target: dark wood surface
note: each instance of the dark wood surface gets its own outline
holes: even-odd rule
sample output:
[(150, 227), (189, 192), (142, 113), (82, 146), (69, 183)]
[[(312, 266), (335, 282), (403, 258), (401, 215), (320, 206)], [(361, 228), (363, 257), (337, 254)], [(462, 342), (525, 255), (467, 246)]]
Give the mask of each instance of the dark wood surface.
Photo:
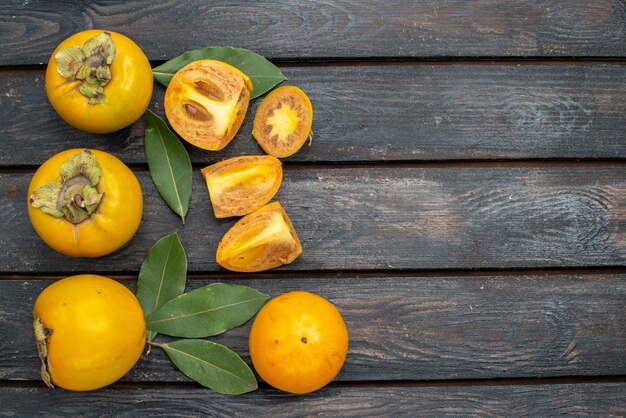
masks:
[[(590, 64), (537, 65), (471, 64), (435, 65), (419, 63), (402, 64), (393, 63), (384, 65), (339, 66), (335, 65), (283, 67), (289, 84), (299, 86), (309, 94), (314, 106), (314, 146), (304, 148), (286, 162), (337, 162), (525, 159), (626, 158), (626, 75), (622, 65)], [(109, 135), (95, 136), (75, 129), (61, 120), (46, 100), (43, 71), (0, 72), (0, 118), (14, 123), (0, 125), (0, 165), (20, 165), (39, 164), (60, 149), (86, 146), (113, 152), (127, 163), (136, 164), (146, 163), (143, 145), (143, 122)], [(189, 146), (191, 159), (198, 164), (207, 164), (223, 158), (263, 152), (251, 136), (253, 116), (261, 99), (253, 101), (240, 132), (229, 146), (219, 153), (211, 153)], [(159, 85), (155, 90), (151, 108), (162, 116), (164, 89)], [(24, 141), (24, 132), (28, 132), (29, 141)]]
[[(297, 260), (276, 271), (343, 271), (486, 268), (619, 267), (626, 257), (626, 232), (622, 226), (626, 215), (626, 165), (609, 166), (453, 167), (402, 168), (376, 167), (323, 168), (307, 166), (285, 170), (283, 183), (275, 199), (283, 204), (307, 249)], [(161, 199), (147, 171), (137, 171), (144, 194), (144, 217), (138, 233), (124, 250), (98, 259), (67, 258), (55, 252), (39, 239), (24, 212), (30, 173), (0, 173), (0, 207), (6, 207), (6, 222), (1, 227), (4, 251), (0, 253), (0, 273), (70, 272), (84, 270), (95, 272), (136, 272), (149, 248), (162, 236), (177, 230), (186, 249), (191, 272), (226, 272), (215, 261), (216, 244), (237, 219), (215, 219), (208, 198), (207, 186), (198, 170), (194, 176), (192, 200), (185, 227)]]
[[(626, 337), (623, 306), (626, 295), (626, 274), (608, 275), (491, 276), (425, 277), (370, 275), (366, 278), (355, 276), (302, 278), (295, 275), (249, 279), (242, 277), (217, 278), (210, 280), (191, 280), (189, 289), (217, 281), (245, 284), (274, 296), (283, 292), (301, 289), (319, 294), (330, 300), (340, 309), (350, 332), (350, 354), (337, 380), (343, 382), (370, 381), (520, 378), (611, 375), (626, 375), (626, 358), (620, 345)], [(32, 323), (32, 297), (49, 285), (50, 280), (0, 281), (0, 306), (5, 306), (6, 315), (0, 318), (0, 358), (2, 378), (38, 380), (37, 353), (32, 335), (25, 331)], [(161, 350), (155, 349), (150, 355), (144, 356), (125, 380), (135, 382), (190, 381), (173, 368)], [(249, 361), (247, 350), (250, 323), (210, 340), (227, 345)], [(134, 291), (134, 279), (122, 280)]]
[(589, 384), (521, 385), (429, 387), (374, 387), (370, 386), (340, 387), (332, 386), (307, 396), (295, 396), (268, 389), (262, 389), (244, 397), (225, 397), (200, 388), (160, 388), (118, 387), (105, 389), (92, 393), (50, 391), (42, 388), (17, 387), (0, 389), (9, 410), (16, 410), (32, 416), (44, 415), (49, 417), (66, 416), (89, 416), (97, 409), (100, 416), (132, 417), (139, 416), (258, 416), (260, 410), (273, 417), (308, 416), (338, 416), (343, 417), (366, 416), (427, 416), (431, 417), (486, 416), (590, 416), (617, 417), (625, 415), (624, 399), (625, 383), (596, 383)]
[(469, 2), (462, 0), (440, 2), (429, 0), (406, 1), (402, 0), (322, 0), (295, 2), (289, 0), (271, 1), (214, 1), (210, 3), (191, 1), (76, 2), (66, 1), (32, 3), (20, 1), (4, 1), (0, 9), (4, 29), (0, 34), (0, 65), (27, 65), (48, 63), (51, 45), (55, 45), (72, 33), (89, 28), (103, 28), (132, 34), (151, 60), (167, 60), (188, 50), (213, 45), (232, 45), (252, 49), (268, 57), (298, 60), (312, 58), (494, 57), (625, 57), (626, 5), (623, 0), (571, 0), (559, 1), (527, 0), (498, 1), (484, 0)]
[[(415, 416), (626, 416), (626, 4), (625, 0), (325, 1), (302, 2), (168, 1), (102, 2), (0, 1), (0, 300), (0, 416), (246, 416), (250, 415)], [(226, 272), (213, 259), (218, 241), (235, 219), (215, 220), (199, 168), (231, 156), (263, 153), (250, 134), (252, 117), (261, 100), (253, 101), (239, 134), (224, 151), (213, 153), (187, 146), (194, 165), (193, 198), (185, 226), (160, 198), (150, 178), (143, 147), (144, 120), (111, 135), (91, 135), (65, 125), (48, 103), (44, 90), (44, 66), (57, 43), (74, 32), (89, 28), (104, 28), (124, 33), (136, 41), (155, 65), (190, 49), (220, 44), (247, 47), (273, 60), (290, 80), (308, 93), (314, 105), (314, 143), (284, 161), (284, 180), (277, 196), (295, 224), (305, 252), (292, 264), (269, 272), (248, 275)], [(134, 290), (139, 267), (148, 249), (161, 237), (177, 230), (189, 256), (189, 290), (216, 281), (246, 284), (274, 296), (290, 290), (312, 290), (338, 305), (350, 330), (350, 350), (344, 367), (334, 383), (308, 396), (285, 395), (261, 382), (259, 391), (240, 396), (223, 396), (202, 388), (174, 369), (160, 350), (143, 357), (129, 374), (109, 388), (87, 393), (45, 389), (38, 376), (39, 365), (31, 331), (32, 306), (37, 295), (55, 279), (78, 273), (107, 273)], [(145, 206), (141, 227), (129, 245), (112, 255), (97, 259), (69, 259), (50, 250), (34, 233), (26, 213), (26, 189), (36, 168), (54, 153), (77, 146), (111, 151), (135, 170), (143, 189)], [(228, 345), (250, 363), (247, 344), (250, 323), (212, 339)], [(162, 116), (164, 89), (157, 84), (150, 108)]]

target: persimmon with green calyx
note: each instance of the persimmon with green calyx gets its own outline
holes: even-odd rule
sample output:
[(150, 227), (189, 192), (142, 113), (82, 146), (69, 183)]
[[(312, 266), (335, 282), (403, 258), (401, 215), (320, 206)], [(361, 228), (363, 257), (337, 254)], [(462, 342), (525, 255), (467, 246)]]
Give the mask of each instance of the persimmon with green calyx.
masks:
[(312, 105), (306, 93), (294, 86), (284, 86), (276, 89), (269, 93), (257, 109), (254, 120), (252, 134), (260, 146), (268, 154), (280, 158), (286, 158), (297, 152), (311, 136), (313, 113)]
[(221, 150), (232, 140), (239, 129), (247, 112), (252, 84), (249, 77), (236, 68), (224, 62), (213, 60), (198, 60), (188, 64), (175, 73), (168, 85), (165, 95), (164, 102), (166, 116), (173, 129), (186, 141), (200, 148), (213, 151)]
[(69, 124), (79, 129), (93, 133), (107, 133), (119, 130), (133, 123), (143, 115), (151, 99), (153, 86), (153, 78), (150, 63), (140, 48), (129, 38), (113, 31), (97, 30), (87, 30), (72, 35), (59, 44), (52, 54), (46, 72), (46, 90), (49, 101), (60, 116)]
[(218, 245), (216, 260), (221, 266), (229, 270), (240, 272), (259, 272), (291, 263), (303, 252), (299, 239), (292, 223), (287, 214), (279, 202), (272, 202), (245, 216), (235, 223), (226, 233)]
[(282, 180), (282, 163), (277, 158), (267, 155), (260, 156), (246, 156), (234, 157), (211, 165), (201, 170), (206, 182), (215, 216), (219, 218), (234, 216), (243, 216), (256, 210), (268, 203), (278, 191)]
[(124, 245), (133, 237), (141, 222), (143, 203), (141, 187), (132, 171), (121, 161), (112, 155), (102, 151), (85, 149), (70, 149), (57, 154), (43, 163), (35, 173), (30, 183), (28, 191), (28, 211), (31, 222), (38, 235), (53, 249), (65, 255), (76, 257), (98, 257), (111, 253)]
[(141, 306), (133, 293), (121, 284), (107, 277), (87, 274), (73, 276), (57, 281), (43, 290), (36, 300), (33, 308), (34, 322), (34, 332), (41, 363), (41, 377), (49, 387), (58, 386), (69, 390), (80, 391), (94, 390), (108, 385), (118, 380), (134, 366), (142, 354), (146, 339), (146, 326)]

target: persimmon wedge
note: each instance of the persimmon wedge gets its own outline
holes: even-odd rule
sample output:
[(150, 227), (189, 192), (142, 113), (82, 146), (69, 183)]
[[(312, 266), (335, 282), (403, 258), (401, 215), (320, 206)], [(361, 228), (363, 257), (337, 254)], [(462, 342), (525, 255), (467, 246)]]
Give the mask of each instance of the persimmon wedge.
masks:
[(200, 148), (215, 151), (222, 149), (231, 141), (239, 129), (245, 116), (249, 103), (252, 84), (249, 78), (235, 67), (220, 61), (212, 60), (198, 60), (187, 65), (178, 71), (171, 80), (165, 94), (164, 105), (167, 118), (170, 124), (179, 135), (188, 142)]
[(216, 255), (216, 261), (226, 269), (238, 272), (259, 272), (291, 263), (302, 253), (302, 248), (295, 230), (287, 214), (282, 207), (279, 202), (272, 202), (253, 212), (243, 217), (227, 232), (219, 243)]
[(202, 169), (201, 171), (206, 181), (213, 210), (216, 218), (246, 215), (262, 207), (272, 199), (279, 189), (282, 179), (282, 163), (277, 158), (267, 155), (260, 156), (243, 156), (231, 158), (211, 165)]
[(280, 158), (285, 158), (294, 154), (303, 146), (311, 133), (313, 114), (312, 104), (305, 92), (294, 86), (285, 86), (276, 89), (269, 93), (260, 105), (255, 115), (252, 134), (260, 146), (268, 154)]

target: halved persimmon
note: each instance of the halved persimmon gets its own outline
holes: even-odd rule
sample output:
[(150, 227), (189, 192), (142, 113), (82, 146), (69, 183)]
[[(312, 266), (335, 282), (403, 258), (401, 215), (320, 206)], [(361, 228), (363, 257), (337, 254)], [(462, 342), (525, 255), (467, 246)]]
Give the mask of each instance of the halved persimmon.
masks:
[(208, 150), (216, 151), (225, 147), (233, 138), (239, 129), (247, 111), (252, 84), (249, 78), (235, 67), (220, 61), (212, 60), (199, 60), (191, 63), (179, 70), (172, 78), (165, 93), (164, 107), (167, 118), (174, 130), (185, 140), (198, 147)]
[(234, 157), (211, 165), (202, 169), (201, 171), (206, 181), (215, 217), (220, 218), (246, 215), (260, 208), (270, 201), (279, 189), (282, 179), (282, 163), (275, 157), (268, 155), (260, 156), (246, 156)]
[(285, 86), (276, 89), (267, 95), (259, 107), (254, 118), (252, 134), (265, 152), (278, 158), (284, 158), (292, 155), (300, 149), (309, 137), (311, 133), (313, 114), (312, 104), (306, 94), (300, 89), (294, 86)]
[(223, 267), (229, 270), (240, 272), (257, 272), (266, 270), (290, 263), (302, 253), (302, 248), (295, 230), (287, 214), (282, 207), (279, 202), (272, 202), (253, 212), (243, 217), (227, 232), (219, 243), (216, 255), (216, 261)]

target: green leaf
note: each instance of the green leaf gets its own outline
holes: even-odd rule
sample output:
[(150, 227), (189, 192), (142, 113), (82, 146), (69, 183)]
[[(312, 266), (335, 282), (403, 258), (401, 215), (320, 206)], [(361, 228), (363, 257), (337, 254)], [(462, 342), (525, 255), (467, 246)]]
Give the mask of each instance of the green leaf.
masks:
[(243, 324), (257, 312), (269, 296), (245, 286), (232, 284), (216, 283), (186, 293), (171, 300), (147, 318), (147, 329), (175, 337), (199, 338), (217, 335), (227, 330)]
[(160, 194), (171, 209), (181, 217), (183, 224), (185, 223), (185, 216), (189, 208), (192, 186), (192, 167), (188, 153), (176, 135), (171, 131), (163, 120), (149, 110), (146, 110), (145, 149), (151, 176)]
[(222, 345), (204, 340), (179, 340), (165, 344), (154, 344), (164, 349), (170, 359), (186, 376), (215, 391), (224, 394), (241, 394), (255, 390), (258, 386), (253, 373), (245, 362), (234, 352)]
[[(149, 251), (142, 264), (138, 278), (136, 295), (142, 307), (143, 313), (147, 317), (170, 300), (183, 293), (186, 285), (187, 261), (184, 249), (177, 234), (174, 233), (160, 239)], [(151, 331), (147, 331), (147, 342), (151, 341), (158, 333)]]
[(214, 46), (201, 49), (192, 50), (172, 59), (153, 69), (153, 73), (154, 77), (158, 82), (167, 87), (171, 79), (176, 72), (191, 62), (203, 59), (211, 59), (221, 61), (229, 64), (237, 68), (249, 77), (253, 85), (250, 100), (262, 95), (279, 83), (287, 79), (278, 68), (262, 56), (245, 49), (226, 46)]

